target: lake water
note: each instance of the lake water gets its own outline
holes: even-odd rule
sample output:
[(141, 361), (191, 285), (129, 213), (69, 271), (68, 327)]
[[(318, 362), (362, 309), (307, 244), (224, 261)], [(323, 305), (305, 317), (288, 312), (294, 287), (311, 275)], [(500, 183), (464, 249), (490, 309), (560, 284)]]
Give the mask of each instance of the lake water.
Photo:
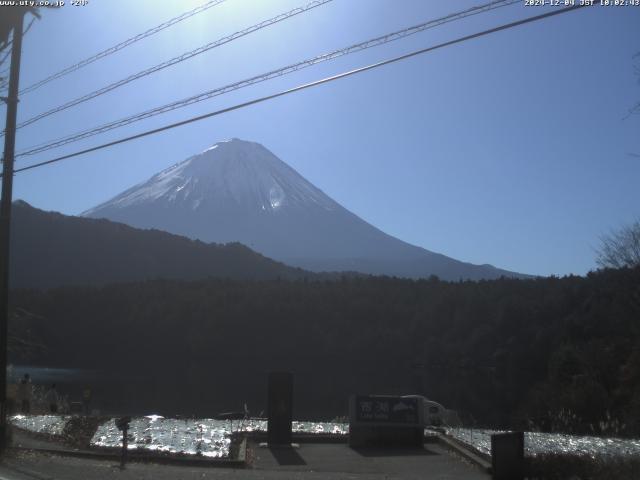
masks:
[[(225, 457), (229, 456), (230, 434), (237, 431), (253, 432), (267, 432), (267, 424), (265, 420), (251, 420), (230, 422), (211, 419), (183, 419), (165, 418), (155, 414), (143, 417), (134, 417), (131, 422), (129, 432), (130, 436), (129, 449), (133, 450), (137, 449), (181, 454), (200, 455), (207, 457)], [(565, 453), (585, 455), (594, 457), (609, 456), (640, 456), (640, 440), (542, 433), (536, 432), (525, 432), (525, 455), (532, 456), (547, 453)], [(16, 415), (10, 418), (11, 423), (26, 430), (60, 436), (70, 416), (61, 415)], [(494, 430), (458, 428), (447, 429), (447, 434), (467, 444), (488, 455), (490, 454), (490, 438), (492, 434), (501, 432)], [(313, 434), (329, 434), (348, 435), (348, 423), (293, 421), (292, 431)], [(109, 419), (99, 426), (91, 442), (93, 446), (107, 448), (121, 448), (122, 433), (116, 427), (114, 419)]]
[[(132, 451), (136, 449), (180, 454), (201, 455), (207, 457), (228, 457), (231, 433), (240, 431), (253, 432), (267, 432), (267, 424), (266, 420), (224, 421), (212, 419), (181, 419), (165, 418), (155, 414), (143, 417), (134, 417), (130, 423), (128, 448)], [(20, 428), (35, 432), (56, 435), (61, 434), (70, 416), (56, 415), (17, 415), (10, 418), (12, 424)], [(91, 442), (93, 446), (107, 448), (121, 448), (122, 432), (116, 428), (115, 419), (110, 419), (99, 426)], [(293, 431), (315, 434), (329, 433), (346, 435), (348, 431), (348, 424), (327, 422), (304, 422), (294, 421), (292, 427)]]
[[(246, 432), (267, 431), (267, 422), (263, 420), (229, 421), (223, 421), (212, 419), (174, 419), (151, 415), (132, 419), (130, 426), (130, 449), (143, 449), (174, 453), (201, 455), (208, 457), (225, 457), (229, 455), (230, 437), (231, 432), (245, 431)], [(324, 433), (341, 434), (346, 435), (348, 431), (348, 425), (339, 423), (323, 422), (303, 422), (293, 421), (292, 431), (316, 434)], [(121, 447), (122, 434), (117, 428), (113, 419), (98, 427), (92, 441), (92, 445), (103, 447)]]
[[(592, 456), (590, 457), (613, 456), (640, 456), (640, 439), (627, 439), (569, 435), (561, 434), (534, 432), (525, 432), (525, 455), (532, 456), (548, 453), (566, 453)], [(481, 452), (490, 455), (491, 447), (491, 435), (502, 431), (478, 429), (451, 428), (447, 430), (447, 434), (475, 448)]]
[(61, 435), (67, 422), (72, 417), (65, 415), (15, 415), (9, 418), (10, 423), (22, 429), (34, 432), (52, 435)]
[(96, 371), (77, 369), (54, 368), (44, 367), (36, 367), (20, 365), (11, 365), (7, 367), (7, 375), (9, 383), (17, 383), (23, 378), (24, 374), (29, 374), (33, 384), (39, 384), (64, 383), (77, 382), (81, 382), (86, 380), (95, 378), (97, 375)]

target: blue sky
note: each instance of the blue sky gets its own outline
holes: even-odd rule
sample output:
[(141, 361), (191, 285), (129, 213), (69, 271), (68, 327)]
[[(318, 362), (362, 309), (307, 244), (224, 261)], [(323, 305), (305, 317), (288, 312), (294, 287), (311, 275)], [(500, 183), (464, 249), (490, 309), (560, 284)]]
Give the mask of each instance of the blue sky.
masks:
[[(628, 109), (640, 99), (639, 77), (634, 73), (634, 54), (640, 51), (640, 7), (592, 7), (460, 44), (343, 80), (82, 157), (16, 175), (13, 195), (41, 208), (75, 215), (218, 141), (233, 137), (260, 142), (341, 204), (380, 229), (403, 240), (461, 260), (535, 274), (584, 274), (595, 267), (594, 252), (600, 235), (640, 217), (640, 155), (640, 115), (627, 117)], [(477, 1), (338, 0), (204, 54), (18, 131), (18, 149), (113, 120), (388, 32), (483, 3)], [(306, 0), (228, 1), (21, 98), (20, 121), (123, 77), (302, 4)], [(88, 6), (46, 11), (25, 36), (21, 80), (22, 87), (198, 5), (203, 1), (89, 1)], [(519, 4), (442, 26), (393, 43), (313, 67), (50, 152), (17, 161), (18, 167), (203, 113), (544, 11)]]

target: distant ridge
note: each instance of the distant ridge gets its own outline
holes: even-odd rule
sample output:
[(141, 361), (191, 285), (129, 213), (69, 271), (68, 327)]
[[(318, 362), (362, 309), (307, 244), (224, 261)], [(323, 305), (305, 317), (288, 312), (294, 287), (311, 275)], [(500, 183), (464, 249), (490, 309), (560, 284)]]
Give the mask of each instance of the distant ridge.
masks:
[(11, 263), (11, 288), (46, 288), (64, 285), (98, 285), (160, 278), (190, 280), (212, 277), (261, 280), (272, 279), (296, 279), (315, 275), (299, 269), (292, 268), (267, 258), (238, 243), (223, 245), (207, 244), (157, 230), (141, 230), (125, 225), (108, 221), (69, 216), (54, 212), (47, 212), (34, 208), (22, 200), (13, 203)]
[(209, 242), (240, 242), (265, 255), (291, 265), (315, 271), (356, 271), (364, 273), (419, 278), (435, 275), (445, 280), (474, 279), (489, 279), (527, 276), (486, 265), (476, 265), (459, 261), (404, 242), (377, 229), (340, 205), (260, 144), (234, 138), (214, 145), (203, 152), (178, 163), (82, 214), (92, 218), (106, 218), (141, 228), (154, 228)]

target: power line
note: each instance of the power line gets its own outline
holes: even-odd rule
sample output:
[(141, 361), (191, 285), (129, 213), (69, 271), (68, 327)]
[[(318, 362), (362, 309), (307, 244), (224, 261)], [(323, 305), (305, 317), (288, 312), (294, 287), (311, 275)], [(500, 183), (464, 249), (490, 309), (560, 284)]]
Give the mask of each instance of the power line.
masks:
[(23, 33), (23, 36), (27, 34), (31, 28), (34, 23), (36, 19), (35, 17), (33, 18), (32, 18), (30, 22), (26, 28)]
[[(24, 36), (28, 33), (36, 19), (35, 17), (31, 19), (31, 20), (27, 27), (24, 30), (22, 35)], [(11, 39), (5, 44), (1, 46), (0, 47), (0, 51), (7, 49), (13, 44), (13, 39)], [(0, 66), (2, 64), (11, 53), (11, 49), (9, 49), (6, 54), (0, 62)], [(9, 67), (8, 66), (5, 70), (5, 71), (9, 71)]]
[(364, 72), (442, 48), (512, 28), (582, 8), (590, 5), (575, 5), (520, 20), (452, 40), (362, 67), (302, 85), (225, 108), (178, 122), (106, 143), (90, 148), (24, 167), (15, 170), (16, 173), (55, 163), (78, 156), (151, 135), (209, 118), (260, 103), (306, 89)]
[(7, 59), (10, 55), (11, 54), (11, 50), (7, 50), (7, 51), (4, 55), (0, 60), (0, 65), (2, 65)]
[(340, 49), (314, 57), (262, 74), (192, 96), (96, 127), (41, 144), (29, 147), (18, 153), (17, 157), (32, 155), (84, 139), (139, 121), (170, 111), (187, 106), (246, 87), (278, 77), (289, 74), (308, 67), (362, 50), (388, 43), (456, 20), (520, 2), (520, 0), (497, 0), (443, 17), (425, 22)]
[(153, 35), (167, 28), (195, 15), (205, 11), (225, 1), (226, 0), (212, 0), (195, 8), (169, 20), (157, 26), (147, 30), (118, 44), (100, 52), (73, 65), (67, 67), (25, 88), (19, 92), (22, 96), (50, 82), (82, 68), (96, 61), (114, 53), (135, 43), (143, 39)]
[(330, 2), (334, 0), (315, 0), (305, 6), (299, 7), (266, 20), (245, 29), (224, 37), (193, 50), (131, 75), (92, 92), (79, 97), (59, 106), (39, 114), (18, 124), (17, 128), (21, 128), (34, 123), (44, 118), (93, 99), (134, 81), (189, 59), (232, 41), (310, 10)]
[[(4, 75), (10, 72), (10, 66), (0, 72), (0, 91), (8, 90), (9, 86), (9, 81), (8, 77), (5, 79)], [(24, 30), (22, 34), (23, 37), (28, 33), (31, 28), (37, 17), (33, 17), (27, 27)], [(1, 66), (4, 62), (12, 52), (12, 49), (8, 49), (6, 54), (0, 61)], [(13, 44), (13, 39), (5, 44), (1, 49), (7, 48)]]

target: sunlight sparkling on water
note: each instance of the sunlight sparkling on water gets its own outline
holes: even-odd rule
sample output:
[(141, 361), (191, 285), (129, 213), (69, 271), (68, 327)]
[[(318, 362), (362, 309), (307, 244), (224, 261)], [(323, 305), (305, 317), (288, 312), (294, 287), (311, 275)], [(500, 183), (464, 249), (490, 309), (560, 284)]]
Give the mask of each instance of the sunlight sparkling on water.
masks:
[[(228, 456), (230, 443), (229, 433), (219, 421), (207, 419), (169, 419), (158, 416), (132, 418), (129, 430), (129, 449), (140, 449), (153, 450), (170, 453), (196, 454), (208, 457), (223, 457)], [(111, 419), (99, 426), (90, 444), (101, 447), (121, 447), (122, 433), (116, 426), (115, 420)]]
[[(143, 449), (174, 453), (198, 455), (209, 457), (224, 457), (229, 456), (230, 438), (232, 423), (228, 421), (223, 421), (211, 419), (169, 419), (154, 415), (146, 417), (132, 419), (129, 431), (129, 449)], [(97, 446), (115, 448), (121, 446), (122, 433), (118, 430), (113, 419), (99, 426), (90, 444)], [(325, 422), (298, 422), (294, 421), (292, 425), (292, 431), (316, 434), (326, 433), (335, 434), (348, 434), (348, 425), (344, 424)], [(243, 431), (250, 432), (267, 431), (267, 422), (263, 420), (252, 420), (233, 421), (233, 432)]]
[(15, 415), (9, 418), (10, 423), (22, 429), (44, 434), (55, 435), (62, 435), (67, 422), (72, 417), (61, 415)]
[[(586, 455), (593, 457), (602, 456), (640, 456), (640, 440), (634, 439), (607, 438), (588, 436), (581, 436), (535, 432), (525, 432), (525, 455), (530, 456), (549, 453), (564, 453)], [(491, 435), (501, 431), (460, 428), (450, 428), (446, 433), (488, 455), (491, 449)]]
[[(349, 430), (348, 424), (343, 423), (325, 422), (315, 422), (293, 421), (292, 424), (292, 432), (297, 433), (324, 434), (331, 434), (344, 435), (348, 434)], [(244, 431), (249, 432), (258, 431), (267, 432), (267, 420), (259, 420), (251, 419), (239, 423), (236, 427), (234, 424), (234, 431)]]
[[(250, 432), (266, 432), (268, 423), (264, 420), (224, 421), (209, 419), (177, 419), (167, 418), (157, 415), (133, 418), (130, 424), (128, 449), (142, 449), (170, 453), (200, 455), (207, 457), (225, 457), (229, 454), (231, 428), (235, 432), (241, 431)], [(10, 418), (11, 423), (24, 430), (51, 435), (61, 435), (71, 416), (53, 415), (17, 415)], [(117, 427), (114, 419), (110, 419), (99, 426), (91, 441), (92, 446), (108, 448), (121, 448), (122, 433)], [(346, 435), (348, 431), (348, 424), (327, 422), (305, 422), (293, 421), (292, 430), (297, 433)]]
[[(166, 418), (156, 415), (132, 418), (129, 431), (129, 450), (141, 449), (171, 453), (198, 455), (209, 457), (227, 457), (229, 453), (231, 428), (233, 425), (233, 432), (266, 432), (268, 423), (264, 420), (224, 421), (209, 419), (178, 419)], [(525, 455), (532, 456), (547, 453), (566, 453), (593, 456), (640, 456), (640, 440), (542, 433), (536, 432), (525, 432)], [(52, 435), (62, 435), (66, 425), (71, 416), (59, 415), (16, 415), (9, 418), (10, 422), (17, 427), (25, 430)], [(447, 434), (469, 445), (486, 454), (490, 454), (490, 434), (501, 432), (494, 430), (453, 428), (447, 430)], [(348, 434), (348, 424), (328, 422), (308, 422), (294, 421), (292, 425), (293, 432), (315, 434), (333, 434), (344, 435)], [(121, 447), (122, 432), (117, 429), (114, 419), (110, 419), (99, 426), (91, 442), (95, 447), (117, 448)]]

